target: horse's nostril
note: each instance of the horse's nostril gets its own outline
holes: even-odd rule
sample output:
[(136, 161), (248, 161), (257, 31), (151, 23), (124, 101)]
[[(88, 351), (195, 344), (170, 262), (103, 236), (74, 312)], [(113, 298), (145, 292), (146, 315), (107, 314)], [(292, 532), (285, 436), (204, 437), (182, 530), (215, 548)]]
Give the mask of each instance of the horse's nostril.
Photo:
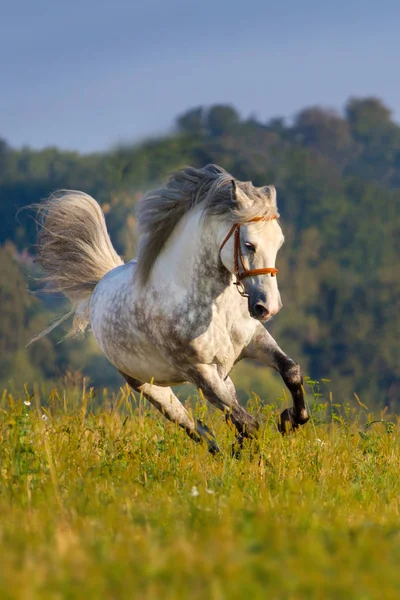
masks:
[(269, 313), (268, 309), (264, 306), (261, 304), (259, 303), (255, 305), (253, 309), (254, 316), (258, 318), (264, 318), (268, 316), (270, 314)]

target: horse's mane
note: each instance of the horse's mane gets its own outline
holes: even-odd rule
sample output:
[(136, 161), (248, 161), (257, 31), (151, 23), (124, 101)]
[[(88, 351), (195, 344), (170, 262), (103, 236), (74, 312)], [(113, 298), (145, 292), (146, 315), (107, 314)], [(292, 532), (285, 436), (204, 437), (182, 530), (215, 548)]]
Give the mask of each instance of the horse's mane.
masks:
[[(248, 221), (255, 216), (269, 216), (276, 212), (276, 194), (273, 186), (257, 188), (250, 182), (239, 182), (220, 166), (214, 164), (210, 164), (202, 168), (186, 167), (171, 174), (165, 186), (149, 192), (140, 201), (138, 209), (138, 225), (140, 235), (136, 275), (145, 284), (155, 262), (180, 219), (196, 206), (202, 206), (205, 216), (219, 215), (228, 217), (229, 221), (239, 223)], [(234, 194), (233, 187), (234, 183), (236, 187)]]

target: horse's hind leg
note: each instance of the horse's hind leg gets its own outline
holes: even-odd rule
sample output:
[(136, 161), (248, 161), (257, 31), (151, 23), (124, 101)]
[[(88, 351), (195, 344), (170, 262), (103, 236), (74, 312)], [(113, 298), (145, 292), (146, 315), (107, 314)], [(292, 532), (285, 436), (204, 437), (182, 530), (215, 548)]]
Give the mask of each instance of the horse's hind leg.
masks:
[(152, 384), (144, 383), (134, 379), (120, 371), (121, 374), (132, 388), (136, 391), (140, 393), (164, 415), (168, 420), (181, 426), (194, 441), (200, 442), (205, 440), (211, 453), (216, 453), (220, 451), (214, 435), (205, 424), (198, 420), (194, 420), (186, 409), (174, 394), (171, 388), (158, 386)]

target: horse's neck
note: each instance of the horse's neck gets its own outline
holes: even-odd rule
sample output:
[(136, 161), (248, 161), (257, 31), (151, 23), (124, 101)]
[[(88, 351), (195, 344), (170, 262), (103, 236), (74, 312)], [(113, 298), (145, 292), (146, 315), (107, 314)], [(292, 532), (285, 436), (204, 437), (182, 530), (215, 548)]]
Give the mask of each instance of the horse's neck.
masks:
[(174, 287), (184, 293), (194, 294), (203, 292), (209, 295), (214, 295), (222, 292), (224, 287), (228, 286), (231, 280), (230, 274), (225, 270), (221, 271), (221, 266), (219, 255), (218, 241), (221, 236), (221, 224), (211, 221), (206, 222), (199, 211), (192, 211), (180, 221), (154, 265), (150, 281), (152, 287), (162, 289)]

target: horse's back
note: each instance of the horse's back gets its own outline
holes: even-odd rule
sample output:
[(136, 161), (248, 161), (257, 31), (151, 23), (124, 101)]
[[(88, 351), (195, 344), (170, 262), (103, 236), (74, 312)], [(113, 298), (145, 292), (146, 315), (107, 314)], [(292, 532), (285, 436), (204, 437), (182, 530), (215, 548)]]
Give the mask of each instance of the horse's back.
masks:
[(126, 263), (118, 266), (109, 271), (103, 277), (98, 283), (93, 293), (93, 297), (99, 293), (103, 293), (106, 285), (108, 287), (111, 282), (123, 282), (127, 278), (132, 281), (137, 262), (137, 259), (134, 259)]

